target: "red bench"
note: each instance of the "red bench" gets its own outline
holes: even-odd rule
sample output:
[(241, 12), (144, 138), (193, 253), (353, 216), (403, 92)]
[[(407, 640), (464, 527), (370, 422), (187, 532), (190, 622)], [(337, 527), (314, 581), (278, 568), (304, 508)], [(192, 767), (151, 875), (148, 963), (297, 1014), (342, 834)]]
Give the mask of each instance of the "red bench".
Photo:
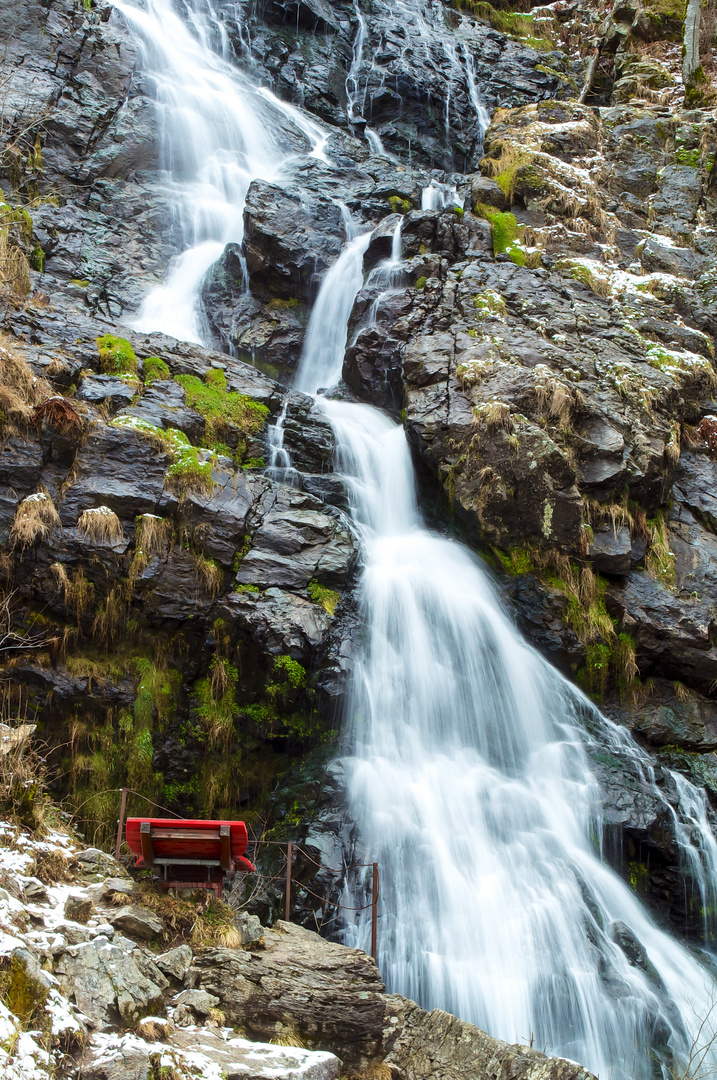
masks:
[[(212, 890), (221, 898), (223, 878), (233, 877), (236, 872), (254, 872), (255, 868), (243, 855), (249, 841), (245, 822), (168, 819), (128, 818), (126, 824), (126, 840), (131, 850), (137, 857), (135, 869), (155, 869), (155, 881), (159, 888), (202, 888)], [(204, 876), (200, 880), (201, 868)]]

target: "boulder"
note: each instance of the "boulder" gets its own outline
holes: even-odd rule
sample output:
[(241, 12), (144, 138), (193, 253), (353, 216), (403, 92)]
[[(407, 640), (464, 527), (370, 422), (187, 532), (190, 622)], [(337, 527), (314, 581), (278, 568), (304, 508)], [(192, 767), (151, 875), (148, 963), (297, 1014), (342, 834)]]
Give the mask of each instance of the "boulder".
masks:
[(73, 865), (77, 867), (80, 873), (87, 876), (94, 876), (101, 875), (104, 879), (111, 877), (129, 879), (129, 875), (124, 867), (110, 855), (96, 848), (89, 848), (77, 853), (73, 859)]
[(110, 924), (117, 929), (136, 937), (146, 940), (150, 940), (162, 934), (163, 930), (163, 923), (152, 911), (139, 905), (132, 904), (123, 906), (109, 918)]
[(594, 1080), (593, 1075), (577, 1063), (563, 1058), (551, 1057), (525, 1046), (512, 1045), (494, 1038), (472, 1025), (440, 1010), (428, 1013), (408, 999), (393, 995), (386, 998), (387, 1008), (395, 1019), (395, 1038), (389, 1038), (390, 1049), (384, 1064), (413, 1080), (501, 1080), (509, 1076), (513, 1080)]
[(86, 924), (92, 911), (93, 904), (90, 898), (74, 894), (70, 894), (67, 898), (64, 907), (64, 914), (66, 918), (77, 923)]
[(625, 527), (599, 526), (593, 530), (593, 537), (589, 544), (588, 554), (595, 569), (610, 576), (624, 576), (630, 571), (632, 557), (632, 545), (629, 528)]
[(177, 1005), (190, 1009), (199, 1016), (206, 1016), (219, 1005), (219, 998), (203, 990), (192, 989), (188, 989), (179, 994), (175, 1000)]
[(129, 896), (134, 892), (136, 887), (134, 881), (128, 878), (109, 877), (102, 884), (102, 897), (108, 897), (118, 893)]
[(239, 1024), (256, 1038), (273, 1038), (285, 1028), (293, 1030), (316, 1047), (330, 1049), (350, 1064), (366, 1063), (382, 1055), (385, 1009), (383, 986), (375, 962), (363, 952), (329, 942), (303, 927), (278, 920), (272, 929), (264, 932), (265, 948), (256, 952), (221, 948), (202, 950), (195, 958), (186, 980), (189, 985), (207, 991), (219, 999), (219, 1007), (230, 1025)]
[(164, 1011), (161, 988), (141, 971), (134, 958), (134, 951), (128, 951), (98, 935), (93, 940), (69, 947), (56, 961), (54, 971), (59, 980), (62, 993), (75, 1002), (80, 1011), (90, 1019), (96, 1028), (120, 1022), (132, 1027), (143, 1015)]
[(163, 1027), (151, 1018), (142, 1025), (143, 1039), (134, 1034), (94, 1034), (82, 1062), (82, 1080), (152, 1080), (158, 1067), (173, 1076), (203, 1075), (221, 1077), (226, 1080), (335, 1080), (341, 1072), (341, 1060), (329, 1053), (298, 1048), (255, 1043), (239, 1038), (223, 1038), (206, 1028), (185, 1031), (174, 1027), (169, 1036), (169, 1045), (164, 1040)]
[(180, 945), (180, 946), (156, 957), (155, 962), (158, 968), (166, 975), (178, 982), (183, 981), (192, 962), (193, 956), (191, 948), (187, 945)]
[(130, 403), (136, 392), (136, 387), (116, 376), (98, 374), (83, 377), (77, 392), (78, 399), (95, 404), (103, 403), (109, 407), (111, 411), (115, 411)]

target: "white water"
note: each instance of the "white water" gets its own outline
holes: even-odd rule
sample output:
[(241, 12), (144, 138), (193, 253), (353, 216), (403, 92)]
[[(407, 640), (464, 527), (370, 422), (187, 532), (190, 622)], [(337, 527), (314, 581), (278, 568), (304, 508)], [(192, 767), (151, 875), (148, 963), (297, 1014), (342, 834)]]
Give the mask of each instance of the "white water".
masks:
[(326, 131), (299, 110), (277, 99), (268, 89), (253, 84), (228, 62), (226, 34), (218, 33), (221, 56), (212, 50), (212, 42), (223, 25), (212, 7), (208, 8), (211, 19), (188, 3), (184, 8), (192, 29), (177, 14), (171, 0), (147, 0), (145, 9), (125, 0), (114, 0), (114, 4), (138, 35), (144, 65), (156, 98), (160, 156), (180, 238), (180, 253), (170, 267), (166, 280), (146, 297), (133, 325), (141, 332), (160, 331), (185, 341), (202, 343), (206, 336), (199, 300), (202, 280), (230, 242), (240, 244), (243, 238), (243, 210), (249, 186), (254, 179), (278, 180), (282, 167), (295, 152), (289, 133), (305, 145), (305, 152), (325, 162)]
[[(635, 896), (599, 858), (600, 800), (585, 747), (605, 743), (634, 763), (649, 783), (650, 761), (625, 734), (595, 715), (585, 727), (586, 706), (578, 694), (523, 642), (502, 613), (482, 566), (464, 547), (428, 532), (417, 508), (412, 467), (403, 430), (374, 408), (318, 398), (336, 432), (339, 466), (347, 478), (353, 514), (366, 548), (359, 598), (365, 631), (362, 658), (355, 664), (347, 721), (353, 744), (348, 795), (364, 853), (381, 866), (380, 968), (389, 985), (429, 1006), (446, 1008), (511, 1041), (522, 1041), (579, 1060), (605, 1077), (650, 1077), (654, 1074), (653, 1048), (664, 1063), (671, 1052), (684, 1059), (696, 1030), (714, 1003), (715, 983), (691, 954), (657, 926)], [(142, 328), (201, 337), (198, 294), (203, 274), (226, 241), (241, 239), (241, 212), (251, 176), (277, 176), (287, 151), (281, 128), (287, 122), (303, 134), (314, 156), (324, 155), (325, 135), (316, 125), (248, 83), (210, 48), (215, 37), (196, 14), (194, 36), (172, 12), (169, 0), (149, 0), (146, 12), (122, 0), (118, 5), (145, 43), (145, 61), (156, 86), (168, 183), (175, 192), (187, 249), (172, 268), (166, 286), (149, 297), (139, 318)], [(312, 394), (340, 377), (351, 305), (362, 282), (367, 234), (352, 239), (325, 279), (309, 325), (297, 387)], [(713, 904), (717, 852), (707, 819), (704, 795), (679, 777), (679, 806), (672, 809), (684, 858), (697, 880), (704, 906)], [(631, 965), (617, 942), (620, 922), (629, 928), (650, 956), (654, 977)], [(400, 227), (391, 259), (373, 272), (373, 282), (391, 289), (400, 278)], [(353, 938), (365, 945), (369, 928), (358, 922)], [(277, 441), (277, 468), (290, 466), (282, 446)]]

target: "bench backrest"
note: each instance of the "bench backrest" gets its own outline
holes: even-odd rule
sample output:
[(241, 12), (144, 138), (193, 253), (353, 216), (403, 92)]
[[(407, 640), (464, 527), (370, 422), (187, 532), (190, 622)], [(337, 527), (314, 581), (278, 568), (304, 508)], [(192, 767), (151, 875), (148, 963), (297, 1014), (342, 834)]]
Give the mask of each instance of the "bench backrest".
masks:
[(174, 819), (128, 818), (126, 825), (126, 838), (131, 851), (138, 856), (142, 856), (141, 825), (149, 824), (153, 850), (157, 858), (185, 858), (189, 859), (218, 858), (220, 847), (220, 826), (230, 826), (231, 856), (237, 862), (247, 848), (248, 836), (244, 821), (215, 821)]

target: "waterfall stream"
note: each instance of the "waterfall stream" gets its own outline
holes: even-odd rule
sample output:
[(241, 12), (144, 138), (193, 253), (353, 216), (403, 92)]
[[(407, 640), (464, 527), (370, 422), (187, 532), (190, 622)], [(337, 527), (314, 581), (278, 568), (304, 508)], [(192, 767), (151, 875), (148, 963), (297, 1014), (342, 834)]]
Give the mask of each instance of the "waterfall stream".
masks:
[[(336, 436), (338, 469), (346, 479), (352, 515), (364, 541), (364, 563), (359, 589), (364, 644), (352, 676), (346, 719), (352, 750), (347, 766), (349, 803), (365, 853), (381, 865), (380, 968), (389, 988), (474, 1022), (494, 1035), (578, 1060), (603, 1077), (650, 1077), (686, 1058), (695, 1040), (710, 1041), (716, 988), (711, 974), (696, 956), (659, 928), (634, 894), (600, 858), (600, 795), (587, 751), (593, 741), (618, 748), (650, 782), (650, 759), (528, 646), (505, 617), (483, 566), (466, 548), (426, 529), (417, 504), (412, 464), (403, 429), (373, 407), (316, 397)], [(228, 242), (241, 243), (244, 200), (252, 178), (277, 179), (291, 154), (312, 154), (326, 161), (326, 133), (317, 123), (248, 80), (230, 63), (213, 9), (183, 4), (184, 21), (168, 0), (115, 0), (142, 45), (143, 62), (156, 97), (160, 146), (182, 242), (165, 282), (148, 296), (137, 317), (137, 327), (200, 342), (204, 334), (199, 297), (203, 277)], [(342, 254), (326, 275), (311, 317), (296, 386), (309, 394), (340, 379), (351, 307), (362, 282), (368, 233), (348, 238)], [(679, 807), (670, 806), (684, 857), (701, 889), (703, 906), (714, 906), (717, 857), (703, 793), (676, 776)], [(359, 67), (367, 29), (360, 17), (349, 79), (349, 120), (357, 120), (360, 97)], [(392, 258), (372, 273), (389, 290), (400, 278), (400, 228), (396, 229)], [(480, 104), (471, 57), (462, 62), (450, 41), (445, 55), (457, 74), (467, 71), (474, 109)], [(434, 182), (423, 196), (426, 208), (450, 204), (454, 188)], [(394, 0), (401, 17), (429, 21), (433, 8)], [(275, 469), (289, 469), (280, 422), (272, 435)], [(368, 925), (349, 927), (350, 941), (367, 946)]]

